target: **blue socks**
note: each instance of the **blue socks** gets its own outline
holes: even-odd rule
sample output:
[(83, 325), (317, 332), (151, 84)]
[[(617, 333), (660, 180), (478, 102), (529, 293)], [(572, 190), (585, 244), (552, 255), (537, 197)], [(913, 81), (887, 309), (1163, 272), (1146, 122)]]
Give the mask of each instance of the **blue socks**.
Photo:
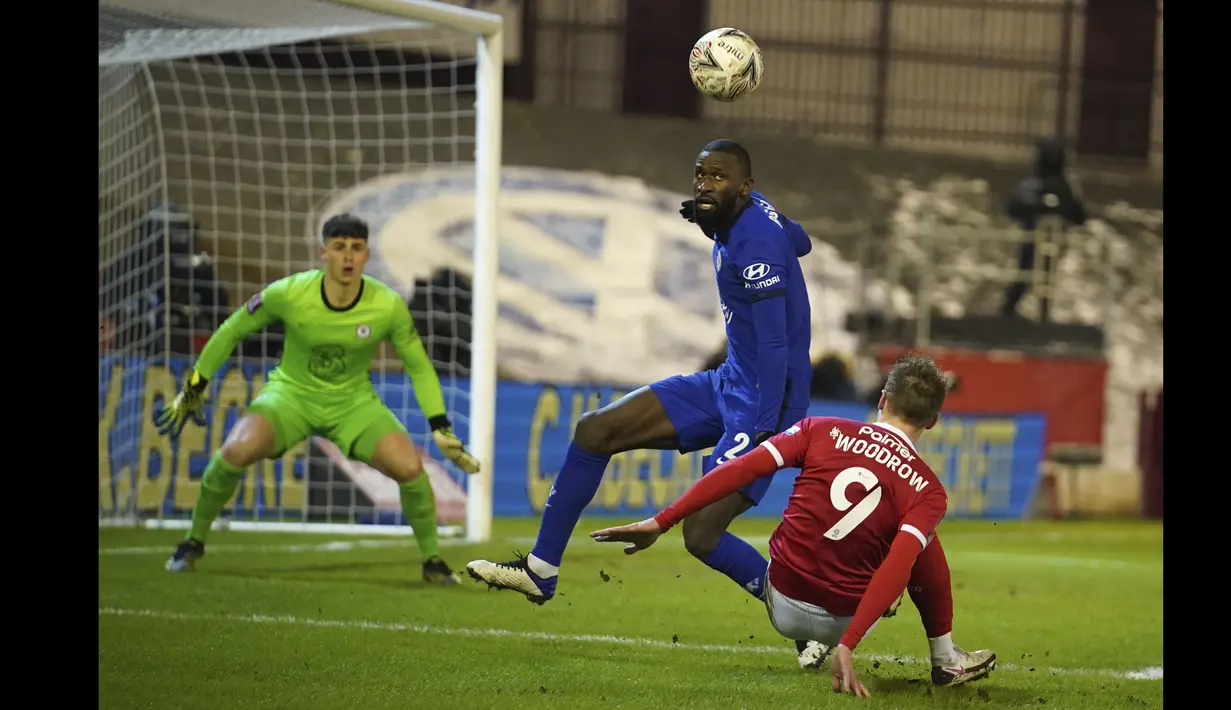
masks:
[(762, 596), (764, 582), (769, 562), (752, 545), (728, 532), (723, 534), (713, 552), (703, 560), (709, 567), (724, 574), (759, 600)]
[(574, 444), (570, 443), (564, 464), (556, 478), (545, 506), (536, 543), (531, 553), (535, 557), (558, 568), (570, 537), (584, 509), (595, 496), (611, 457), (589, 453)]

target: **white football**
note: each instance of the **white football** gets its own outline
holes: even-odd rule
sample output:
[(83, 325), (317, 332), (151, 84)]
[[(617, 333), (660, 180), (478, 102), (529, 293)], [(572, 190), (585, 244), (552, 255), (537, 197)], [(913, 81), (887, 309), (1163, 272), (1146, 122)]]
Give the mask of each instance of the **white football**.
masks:
[(689, 70), (693, 84), (705, 96), (722, 102), (731, 102), (748, 95), (756, 89), (763, 76), (763, 62), (761, 50), (749, 35), (735, 28), (724, 27), (712, 30), (697, 40), (690, 53)]

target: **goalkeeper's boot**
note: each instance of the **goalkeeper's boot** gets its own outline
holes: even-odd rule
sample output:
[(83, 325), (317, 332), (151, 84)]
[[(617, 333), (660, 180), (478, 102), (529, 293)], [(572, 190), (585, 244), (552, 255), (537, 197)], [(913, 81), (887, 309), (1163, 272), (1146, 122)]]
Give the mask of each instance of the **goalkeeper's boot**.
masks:
[(424, 561), (423, 566), (423, 581), (432, 584), (453, 585), (460, 583), (460, 578), (448, 565), (441, 557), (437, 556)]
[(796, 644), (799, 666), (804, 669), (819, 669), (833, 649), (816, 641), (796, 641)]
[(990, 650), (980, 650), (972, 652), (965, 651), (955, 646), (957, 652), (956, 663), (951, 665), (933, 666), (931, 674), (932, 685), (949, 686), (962, 684), (986, 678), (995, 667), (996, 661), (996, 654)]
[(203, 543), (194, 539), (185, 539), (179, 543), (170, 559), (166, 563), (166, 570), (174, 572), (190, 572), (195, 571), (195, 562), (205, 555), (205, 547)]
[(474, 580), (486, 583), (491, 588), (512, 590), (524, 594), (529, 601), (541, 605), (555, 596), (557, 576), (541, 577), (531, 570), (526, 556), (519, 555), (514, 561), (496, 563), (485, 560), (474, 560), (467, 564), (467, 571)]

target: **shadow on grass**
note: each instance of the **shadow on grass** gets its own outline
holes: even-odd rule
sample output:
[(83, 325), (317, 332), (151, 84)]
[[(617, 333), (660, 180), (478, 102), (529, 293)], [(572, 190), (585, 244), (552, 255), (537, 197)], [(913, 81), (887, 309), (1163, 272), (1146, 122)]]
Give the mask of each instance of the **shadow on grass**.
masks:
[(300, 582), (327, 584), (340, 584), (397, 589), (435, 588), (443, 585), (425, 583), (421, 577), (419, 562), (355, 561), (353, 562), (304, 565), (255, 569), (244, 568), (216, 569), (209, 571), (212, 575), (246, 580)]
[(995, 686), (994, 673), (992, 677), (972, 683), (951, 687), (934, 687), (927, 680), (919, 678), (889, 678), (861, 677), (864, 683), (874, 695), (928, 697), (938, 706), (984, 704), (1020, 706), (1027, 703), (1037, 702), (1035, 694), (1025, 690)]

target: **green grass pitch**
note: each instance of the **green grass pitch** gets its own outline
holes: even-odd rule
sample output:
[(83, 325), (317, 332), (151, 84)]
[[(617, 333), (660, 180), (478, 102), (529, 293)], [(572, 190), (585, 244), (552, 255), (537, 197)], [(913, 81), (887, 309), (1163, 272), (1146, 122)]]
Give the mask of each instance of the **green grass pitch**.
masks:
[[(214, 532), (196, 574), (173, 575), (162, 570), (179, 532), (99, 529), (99, 708), (402, 708), (788, 708), (803, 707), (1116, 709), (1162, 707), (1162, 525), (1142, 522), (1024, 522), (946, 521), (940, 531), (952, 567), (956, 611), (954, 639), (965, 648), (991, 648), (998, 652), (1000, 667), (985, 681), (952, 689), (930, 688), (926, 641), (909, 597), (896, 617), (882, 621), (857, 651), (857, 670), (874, 695), (869, 701), (831, 695), (828, 671), (800, 671), (791, 643), (772, 630), (762, 606), (730, 581), (688, 556), (675, 530), (650, 550), (627, 558), (617, 546), (575, 538), (565, 558), (559, 596), (541, 608), (510, 592), (495, 592), (469, 580), (449, 589), (422, 585), (414, 539)], [(446, 543), (443, 554), (457, 570), (476, 557), (506, 559), (531, 547), (538, 521), (497, 521), (493, 543), (475, 547)], [(764, 550), (772, 522), (738, 521), (732, 529)], [(576, 534), (621, 521), (587, 519)]]

